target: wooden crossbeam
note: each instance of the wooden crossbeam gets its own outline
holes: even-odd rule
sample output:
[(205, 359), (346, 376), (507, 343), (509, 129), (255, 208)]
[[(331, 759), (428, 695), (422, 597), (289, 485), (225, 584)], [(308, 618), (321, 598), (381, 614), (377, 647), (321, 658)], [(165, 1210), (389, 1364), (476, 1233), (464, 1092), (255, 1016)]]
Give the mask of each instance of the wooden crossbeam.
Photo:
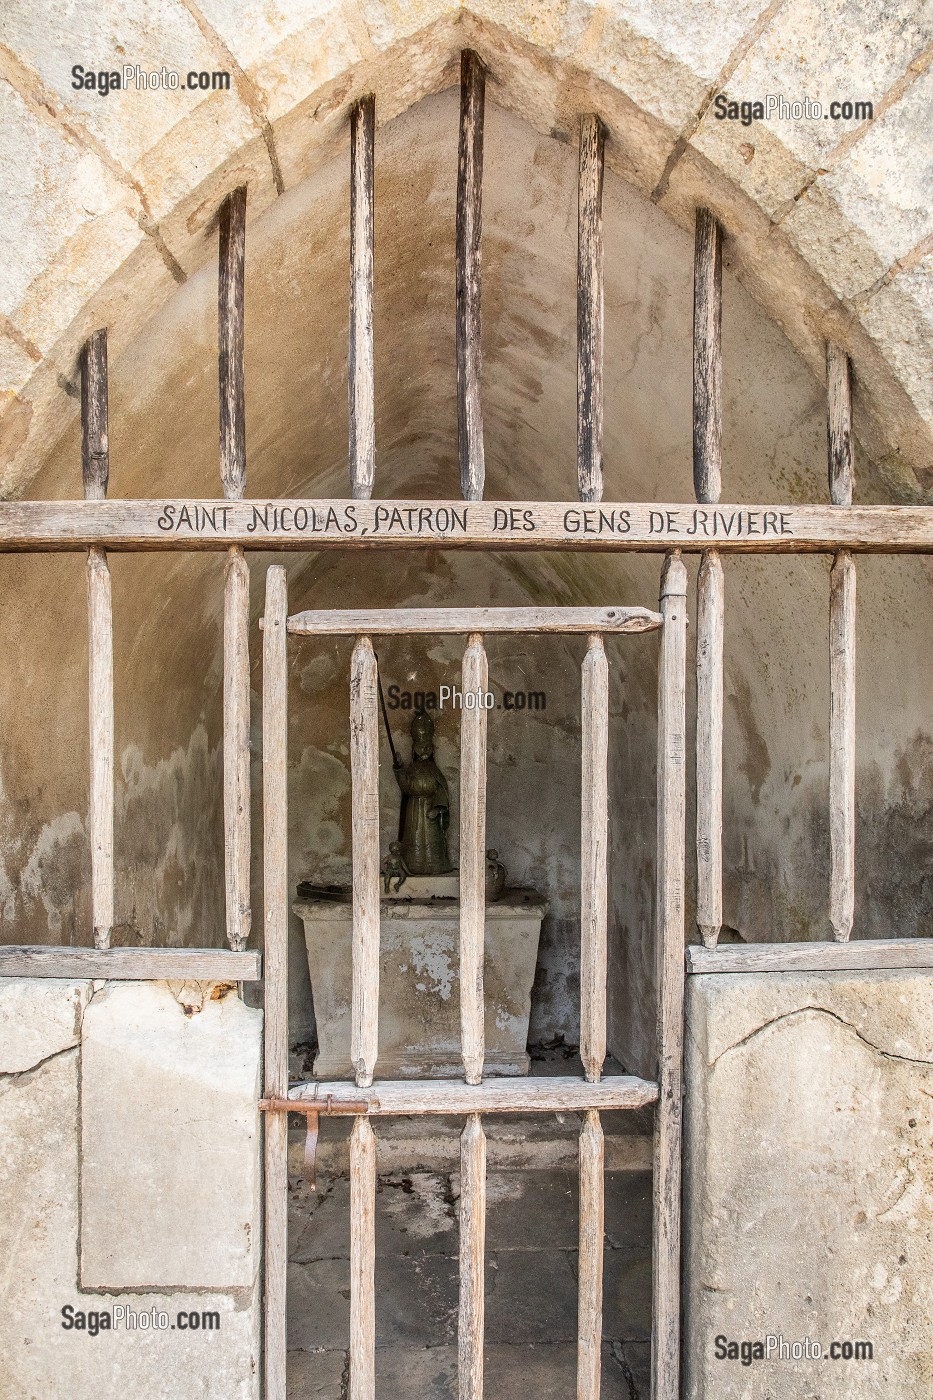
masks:
[(234, 543), (250, 549), (294, 550), (392, 548), (543, 549), (610, 551), (700, 552), (714, 547), (723, 554), (835, 552), (841, 548), (870, 553), (933, 553), (933, 506), (857, 506), (754, 504), (694, 504), (659, 502), (604, 503), (588, 507), (577, 502), (508, 501), (357, 501), (342, 499), (223, 500), (199, 499), (48, 501), (0, 501), (0, 551), (82, 550), (96, 544), (111, 550), (226, 550)]
[(368, 1101), (370, 1116), (494, 1113), (580, 1112), (593, 1107), (602, 1111), (640, 1108), (655, 1101), (659, 1092), (655, 1083), (629, 1075), (603, 1077), (598, 1083), (590, 1083), (579, 1077), (503, 1078), (487, 1077), (480, 1085), (469, 1085), (459, 1080), (376, 1081), (373, 1085), (362, 1089), (347, 1081), (314, 1081), (290, 1085), (289, 1098), (326, 1103), (329, 1098), (334, 1103)]
[[(363, 633), (383, 635), (505, 633), (535, 632), (546, 633), (638, 633), (654, 630), (660, 626), (660, 615), (641, 608), (567, 608), (388, 609), (372, 610), (316, 610), (294, 615), (288, 621), (288, 632), (297, 635), (351, 635)], [(469, 689), (464, 676), (464, 693)]]
[(143, 981), (156, 980), (234, 982), (257, 981), (261, 975), (261, 954), (256, 951), (232, 952), (227, 949), (210, 948), (124, 947), (103, 949), (65, 946), (0, 946), (0, 977), (35, 977), (55, 979), (97, 979)]
[(857, 940), (848, 942), (761, 943), (723, 946), (713, 949), (690, 945), (686, 950), (686, 969), (689, 974), (730, 973), (844, 971), (924, 969), (933, 969), (933, 939), (904, 938), (887, 940)]

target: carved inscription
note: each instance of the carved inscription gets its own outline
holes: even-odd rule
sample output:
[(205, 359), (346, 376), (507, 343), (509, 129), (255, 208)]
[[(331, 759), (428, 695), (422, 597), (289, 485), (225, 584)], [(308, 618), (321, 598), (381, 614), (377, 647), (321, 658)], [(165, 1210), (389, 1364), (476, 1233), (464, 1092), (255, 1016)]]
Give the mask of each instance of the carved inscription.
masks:
[(631, 540), (681, 541), (774, 539), (795, 536), (791, 510), (778, 508), (715, 507), (583, 506), (564, 507), (479, 503), (358, 502), (168, 502), (157, 509), (157, 531), (173, 536), (298, 537), (335, 539), (364, 537), (435, 540), (457, 539), (547, 539), (624, 541)]

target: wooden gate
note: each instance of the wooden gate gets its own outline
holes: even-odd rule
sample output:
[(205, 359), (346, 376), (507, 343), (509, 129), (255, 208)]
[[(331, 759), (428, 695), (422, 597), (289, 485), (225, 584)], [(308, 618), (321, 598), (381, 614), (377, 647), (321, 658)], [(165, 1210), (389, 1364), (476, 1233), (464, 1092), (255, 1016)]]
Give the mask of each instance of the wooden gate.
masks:
[[(265, 1400), (286, 1400), (287, 1112), (354, 1114), (350, 1145), (351, 1275), (350, 1312), (350, 1393), (353, 1400), (371, 1400), (375, 1393), (375, 1203), (378, 1146), (370, 1119), (384, 1115), (465, 1114), (461, 1139), (459, 1381), (460, 1400), (483, 1400), (486, 1139), (483, 1113), (578, 1111), (584, 1114), (579, 1145), (580, 1200), (577, 1400), (599, 1400), (601, 1372), (604, 1154), (600, 1111), (656, 1104), (654, 1178), (653, 1395), (670, 1400), (678, 1393), (684, 900), (686, 569), (674, 555), (664, 563), (659, 613), (640, 608), (503, 608), (305, 612), (289, 617), (285, 568), (272, 565), (267, 574), (264, 622), (263, 769), (265, 924)], [(485, 909), (486, 709), (464, 709), (460, 737), (460, 1016), (463, 1080), (378, 1081), (377, 1070), (380, 927), (379, 743), (376, 659), (371, 637), (382, 634), (462, 634), (468, 638), (462, 665), (462, 691), (488, 690), (486, 633), (585, 633), (588, 643), (581, 674), (582, 744), (580, 1015), (583, 1077), (484, 1079), (484, 1004), (483, 971)], [(335, 634), (355, 637), (349, 688), (352, 807), (352, 1060), (356, 1082), (288, 1084), (287, 949), (289, 904), (287, 833), (287, 638)], [(657, 1080), (602, 1075), (606, 1049), (609, 673), (604, 634), (635, 634), (661, 629), (658, 712), (657, 946), (659, 998)]]

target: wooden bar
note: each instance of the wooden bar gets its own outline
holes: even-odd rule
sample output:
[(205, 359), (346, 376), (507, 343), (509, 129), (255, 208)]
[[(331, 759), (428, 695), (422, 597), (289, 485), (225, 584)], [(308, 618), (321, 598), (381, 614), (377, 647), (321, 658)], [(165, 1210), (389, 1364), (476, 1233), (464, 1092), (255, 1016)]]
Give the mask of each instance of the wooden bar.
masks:
[(85, 500), (102, 501), (106, 498), (109, 479), (109, 383), (107, 330), (99, 329), (92, 334), (82, 348), (80, 360), (81, 380), (82, 470)]
[[(482, 1081), (485, 1048), (484, 1031), (485, 861), (487, 709), (480, 704), (462, 711), (460, 743), (460, 1001), (461, 1047), (466, 1083), (476, 1085)], [(470, 692), (484, 696), (488, 691), (488, 664), (481, 633), (473, 632), (469, 636), (462, 667), (462, 687), (464, 695)]]
[(483, 1400), (484, 1378), (484, 1284), (486, 1193), (486, 1139), (479, 1113), (469, 1114), (461, 1136), (461, 1186), (459, 1206), (459, 1251), (458, 1390), (459, 1400)]
[(376, 1139), (371, 1125), (366, 1117), (356, 1117), (350, 1137), (350, 1317), (349, 1400), (375, 1400), (375, 1201), (377, 1178)]
[(219, 219), (218, 336), (221, 472), (225, 497), (238, 500), (244, 495), (246, 478), (245, 400), (244, 357), (245, 309), (245, 261), (246, 187), (240, 187), (229, 194), (221, 207)]
[(827, 378), (827, 407), (828, 467), (830, 498), (833, 505), (850, 507), (852, 503), (854, 479), (851, 394), (851, 373), (849, 357), (839, 345), (829, 342), (826, 348)]
[(0, 977), (36, 977), (67, 980), (78, 979), (238, 982), (257, 981), (261, 975), (261, 954), (256, 951), (235, 952), (217, 948), (167, 948), (128, 947), (100, 949), (69, 946), (0, 945)]
[(602, 461), (603, 409), (604, 312), (602, 203), (603, 196), (605, 128), (597, 115), (590, 114), (583, 117), (581, 123), (579, 157), (578, 206), (577, 317), (577, 461), (579, 498), (586, 503), (602, 500), (603, 486)]
[(609, 668), (602, 636), (592, 632), (582, 668), (582, 714), (581, 737), (582, 765), (581, 860), (581, 1031), (580, 1053), (587, 1081), (596, 1082), (600, 1079), (606, 1052), (607, 917), (608, 771)]
[(694, 283), (693, 368), (693, 453), (695, 494), (698, 502), (716, 504), (721, 494), (722, 381), (721, 321), (722, 317), (722, 237), (720, 227), (708, 209), (700, 208), (696, 212)]
[(856, 614), (856, 566), (850, 552), (841, 550), (836, 556), (831, 572), (830, 593), (830, 825), (831, 871), (830, 920), (835, 940), (842, 942), (850, 937), (854, 919), (855, 865)]
[(723, 567), (718, 551), (710, 550), (702, 555), (697, 586), (696, 682), (697, 686), (696, 793), (697, 923), (704, 945), (716, 946), (722, 923), (723, 733), (724, 589)]
[[(250, 767), (249, 572), (242, 545), (229, 546), (224, 588), (224, 826), (226, 923), (228, 943), (233, 950), (245, 949), (251, 929), (251, 826)], [(220, 208), (219, 221), (218, 303), (220, 469), (225, 501), (241, 500), (246, 490), (246, 462), (244, 341), (245, 329), (245, 263), (246, 189), (242, 186), (231, 193)]]
[(375, 472), (375, 389), (373, 313), (374, 259), (374, 163), (375, 97), (368, 94), (356, 103), (351, 112), (350, 253), (350, 309), (348, 378), (349, 390), (349, 465), (353, 499), (368, 499), (372, 494)]
[(485, 68), (475, 51), (463, 50), (461, 57), (461, 95), (456, 227), (456, 316), (459, 456), (462, 495), (464, 500), (477, 501), (483, 498), (485, 471), (481, 387), (482, 361), (481, 324), (481, 249)]
[[(106, 551), (97, 544), (90, 545), (87, 558), (87, 587), (89, 642), (89, 718), (90, 772), (89, 827), (91, 851), (92, 922), (95, 948), (109, 949), (114, 916), (114, 744), (112, 586)], [(107, 331), (103, 329), (94, 332), (81, 351), (82, 476), (85, 500), (97, 502), (105, 500), (109, 478), (109, 400)]]
[(774, 943), (721, 946), (713, 950), (691, 945), (686, 949), (686, 966), (688, 974), (699, 975), (711, 973), (778, 972), (803, 973), (827, 971), (863, 971), (913, 969), (933, 969), (933, 939), (904, 938), (888, 940), (859, 940), (843, 943), (832, 942)]
[[(703, 552), (697, 583), (697, 639), (696, 648), (697, 718), (696, 772), (697, 923), (705, 943), (714, 947), (722, 924), (722, 837), (724, 578), (719, 551), (712, 549)], [(709, 209), (699, 208), (696, 214), (694, 282), (693, 369), (693, 454), (695, 495), (701, 505), (717, 505), (721, 492), (722, 396), (722, 232)]]
[(685, 756), (686, 569), (678, 555), (668, 557), (662, 574), (661, 609), (664, 617), (659, 674), (657, 907), (658, 1075), (659, 1094), (655, 1130), (652, 1356), (652, 1400), (678, 1400), (680, 1351), (680, 1231), (681, 1213), (684, 960)]
[[(288, 868), (287, 763), (287, 581), (285, 568), (275, 565), (267, 571), (263, 655), (263, 776), (264, 960), (264, 1087), (267, 1098), (288, 1096), (288, 994), (287, 967), (289, 899)], [(287, 1156), (287, 1114), (267, 1114), (264, 1123), (265, 1236), (264, 1241), (264, 1352), (266, 1400), (286, 1400)]]
[(641, 608), (545, 608), (393, 609), (329, 611), (316, 610), (294, 615), (288, 621), (288, 632), (298, 635), (353, 635), (363, 632), (377, 635), (500, 633), (544, 632), (549, 633), (637, 633), (658, 629), (661, 615)]
[[(831, 572), (830, 595), (830, 823), (831, 869), (830, 920), (835, 940), (842, 942), (850, 938), (854, 920), (855, 846), (856, 630), (856, 565), (849, 550), (837, 551)], [(854, 468), (851, 414), (851, 374), (849, 358), (842, 348), (831, 342), (827, 344), (827, 412), (828, 470), (831, 501), (835, 507), (850, 508), (853, 500)]]
[(579, 1260), (577, 1400), (600, 1400), (601, 1388), (604, 1233), (604, 1137), (598, 1112), (594, 1109), (587, 1109), (579, 1140)]
[(249, 645), (250, 593), (249, 568), (241, 547), (235, 546), (229, 550), (225, 572), (224, 605), (224, 833), (227, 940), (233, 950), (245, 949), (251, 930), (251, 793), (250, 770), (250, 668)]
[(199, 499), (80, 501), (0, 501), (0, 551), (37, 552), (84, 549), (94, 544), (121, 550), (227, 550), (233, 543), (257, 550), (419, 548), (519, 550), (547, 548), (603, 552), (667, 552), (674, 548), (695, 554), (714, 547), (724, 554), (833, 553), (842, 548), (871, 553), (933, 553), (933, 506), (717, 505), (653, 502), (604, 503), (594, 507), (559, 502), (283, 500), (225, 500)]
[(475, 1113), (580, 1112), (592, 1107), (602, 1111), (638, 1108), (657, 1100), (657, 1086), (652, 1082), (627, 1075), (605, 1077), (598, 1083), (589, 1083), (579, 1077), (487, 1078), (475, 1087), (459, 1080), (381, 1081), (363, 1090), (346, 1081), (315, 1081), (291, 1085), (289, 1097), (326, 1104), (329, 1098), (334, 1105), (368, 1100), (370, 1115), (378, 1116), (435, 1114), (462, 1115)]
[(89, 819), (91, 846), (92, 914), (94, 945), (100, 949), (108, 949), (114, 920), (114, 725), (112, 600), (111, 577), (105, 550), (93, 545), (88, 551), (87, 578), (89, 637), (90, 806)]
[(359, 636), (352, 654), (350, 692), (350, 732), (352, 804), (353, 960), (351, 1054), (357, 1086), (371, 1086), (378, 1050), (380, 899), (378, 708), (377, 662), (369, 636)]

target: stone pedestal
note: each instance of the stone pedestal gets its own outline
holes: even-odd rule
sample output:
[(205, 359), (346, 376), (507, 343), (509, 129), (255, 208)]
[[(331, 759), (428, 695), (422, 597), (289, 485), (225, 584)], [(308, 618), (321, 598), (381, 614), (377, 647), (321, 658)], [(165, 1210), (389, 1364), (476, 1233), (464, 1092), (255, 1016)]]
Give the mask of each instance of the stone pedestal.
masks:
[[(383, 899), (381, 919), (379, 1049), (376, 1078), (455, 1077), (461, 1075), (459, 1009), (459, 899), (429, 897), (404, 885), (400, 896)], [(541, 924), (548, 902), (532, 889), (507, 890), (496, 903), (487, 906), (485, 936), (486, 1071), (492, 1075), (528, 1074), (527, 1041), (531, 990), (534, 977)], [(292, 907), (303, 921), (319, 1042), (313, 1073), (321, 1079), (350, 1078), (352, 914), (350, 904), (322, 898), (301, 898)]]

